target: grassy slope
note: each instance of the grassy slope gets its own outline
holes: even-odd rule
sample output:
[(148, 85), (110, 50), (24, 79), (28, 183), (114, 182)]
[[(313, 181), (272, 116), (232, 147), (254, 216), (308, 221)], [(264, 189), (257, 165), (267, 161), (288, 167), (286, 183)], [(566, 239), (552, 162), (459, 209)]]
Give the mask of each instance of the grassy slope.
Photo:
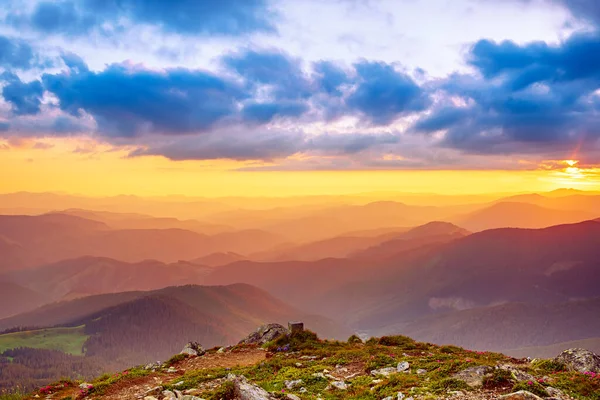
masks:
[[(160, 377), (164, 388), (181, 390), (194, 389), (196, 395), (210, 400), (227, 399), (232, 386), (224, 379), (229, 373), (246, 376), (250, 380), (281, 398), (288, 393), (293, 393), (303, 399), (321, 398), (327, 400), (355, 399), (376, 400), (401, 392), (422, 399), (435, 399), (446, 398), (452, 390), (461, 390), (468, 395), (477, 393), (477, 398), (496, 398), (502, 394), (524, 389), (542, 394), (547, 386), (559, 388), (577, 399), (600, 399), (600, 379), (564, 370), (562, 366), (550, 361), (531, 363), (510, 358), (501, 354), (486, 352), (474, 352), (453, 346), (440, 346), (416, 342), (409, 338), (398, 336), (371, 340), (365, 344), (313, 340), (309, 334), (296, 338), (280, 340), (268, 345), (271, 356), (255, 365), (229, 368), (219, 367), (199, 369), (192, 368), (194, 360), (181, 355), (172, 359), (155, 372), (137, 368), (113, 376), (107, 375), (92, 382), (93, 386), (85, 398), (102, 398), (109, 393), (113, 395), (124, 387), (130, 388), (140, 385), (139, 390), (147, 390), (146, 386), (139, 384), (143, 376), (149, 383)], [(508, 363), (534, 376), (532, 383), (515, 384), (507, 374), (498, 369), (486, 379), (483, 388), (474, 389), (453, 378), (452, 374), (472, 366), (485, 365), (492, 367)], [(372, 377), (369, 372), (377, 368), (394, 366), (400, 361), (409, 361), (411, 373), (396, 373), (386, 377)], [(330, 380), (319, 373), (328, 371), (348, 384), (348, 390), (327, 389)], [(63, 383), (50, 388), (57, 398), (68, 393)], [(292, 390), (286, 389), (284, 381), (302, 379), (302, 383)], [(185, 374), (173, 377), (165, 371), (170, 366), (183, 370)], [(247, 347), (237, 346), (226, 352), (232, 355), (237, 351), (244, 351)], [(290, 345), (288, 351), (276, 351), (286, 344)], [(416, 374), (417, 369), (427, 370), (425, 374)], [(205, 357), (216, 355), (214, 348)], [(74, 382), (68, 388), (77, 387)]]
[(38, 348), (42, 349), (59, 350), (72, 355), (82, 355), (82, 347), (88, 336), (84, 334), (83, 326), (70, 328), (52, 328), (12, 333), (0, 335), (0, 354), (6, 350), (21, 347)]

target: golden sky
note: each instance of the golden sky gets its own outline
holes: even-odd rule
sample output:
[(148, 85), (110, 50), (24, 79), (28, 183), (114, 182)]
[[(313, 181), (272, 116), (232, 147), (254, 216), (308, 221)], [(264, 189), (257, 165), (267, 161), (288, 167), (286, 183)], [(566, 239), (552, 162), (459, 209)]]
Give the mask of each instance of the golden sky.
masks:
[(133, 194), (146, 196), (176, 194), (211, 197), (228, 196), (273, 196), (359, 193), (363, 192), (386, 191), (454, 194), (528, 192), (553, 190), (564, 186), (587, 190), (599, 190), (600, 186), (597, 169), (578, 169), (577, 164), (564, 162), (557, 165), (544, 165), (532, 170), (501, 171), (466, 170), (456, 171), (448, 170), (342, 171), (271, 171), (253, 172), (236, 170), (248, 164), (231, 161), (173, 161), (160, 157), (126, 158), (127, 150), (117, 150), (91, 142), (72, 139), (54, 139), (41, 142), (22, 142), (0, 151), (0, 192), (30, 191), (34, 192), (55, 191), (95, 196), (125, 194)]

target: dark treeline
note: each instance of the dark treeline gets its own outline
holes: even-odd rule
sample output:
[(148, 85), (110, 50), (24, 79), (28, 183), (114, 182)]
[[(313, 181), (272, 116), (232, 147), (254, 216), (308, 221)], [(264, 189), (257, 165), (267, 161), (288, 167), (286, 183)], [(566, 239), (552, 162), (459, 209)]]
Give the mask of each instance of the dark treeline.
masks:
[(59, 351), (22, 348), (5, 351), (0, 357), (0, 389), (11, 389), (32, 390), (63, 378), (77, 379), (96, 376), (103, 373), (120, 371), (130, 367), (157, 361), (164, 361), (180, 351), (188, 341), (198, 341), (207, 347), (220, 345), (233, 339), (221, 321), (172, 298), (156, 296), (158, 297), (145, 297), (110, 308), (76, 321), (72, 325), (84, 325), (85, 333), (90, 336), (83, 346), (85, 356), (73, 356)]
[(106, 361), (93, 357), (74, 356), (59, 351), (42, 349), (18, 348), (4, 351), (0, 356), (0, 389), (30, 391), (50, 383), (66, 377), (75, 379), (79, 378), (83, 379), (93, 377), (105, 371), (111, 367)]

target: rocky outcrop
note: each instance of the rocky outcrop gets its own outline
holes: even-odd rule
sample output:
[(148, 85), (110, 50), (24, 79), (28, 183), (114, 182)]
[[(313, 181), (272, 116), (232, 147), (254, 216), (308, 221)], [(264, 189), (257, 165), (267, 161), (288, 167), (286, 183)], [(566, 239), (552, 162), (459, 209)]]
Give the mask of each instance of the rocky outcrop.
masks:
[(279, 324), (268, 324), (260, 327), (245, 338), (239, 344), (252, 344), (261, 345), (278, 338), (289, 334), (289, 331), (283, 326)]
[(181, 354), (187, 354), (193, 356), (199, 356), (205, 354), (205, 351), (201, 345), (197, 342), (188, 342), (180, 353)]
[(575, 371), (583, 373), (586, 372), (591, 372), (600, 373), (600, 356), (590, 351), (579, 348), (572, 348), (564, 351), (554, 359), (555, 361), (564, 364), (567, 369), (571, 371)]
[(227, 378), (229, 381), (233, 382), (235, 390), (235, 398), (241, 400), (275, 400), (275, 397), (265, 390), (258, 386), (249, 382), (244, 376), (238, 376), (230, 374)]
[(484, 377), (492, 372), (493, 368), (486, 366), (475, 366), (466, 369), (457, 373), (452, 376), (455, 379), (460, 380), (464, 382), (471, 387), (479, 387), (483, 385), (483, 381)]

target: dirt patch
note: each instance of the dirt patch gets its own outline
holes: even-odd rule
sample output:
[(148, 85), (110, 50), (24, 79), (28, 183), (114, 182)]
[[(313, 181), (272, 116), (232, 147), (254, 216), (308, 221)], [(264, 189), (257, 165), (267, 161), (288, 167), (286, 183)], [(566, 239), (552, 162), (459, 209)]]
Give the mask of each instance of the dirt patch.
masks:
[(205, 354), (205, 356), (189, 358), (173, 366), (178, 369), (190, 370), (194, 370), (214, 368), (230, 368), (238, 366), (244, 366), (253, 365), (265, 359), (266, 359), (266, 351), (255, 348), (253, 348), (224, 353), (215, 353)]
[(256, 364), (266, 358), (266, 352), (259, 349), (251, 348), (238, 351), (222, 353), (208, 353), (202, 356), (196, 357), (190, 357), (175, 364), (173, 366), (177, 371), (173, 373), (157, 373), (133, 380), (122, 380), (110, 386), (102, 396), (102, 399), (113, 400), (117, 400), (143, 398), (144, 394), (156, 387), (172, 381), (178, 377), (183, 376), (185, 372), (214, 368), (230, 368), (238, 366), (247, 366)]

